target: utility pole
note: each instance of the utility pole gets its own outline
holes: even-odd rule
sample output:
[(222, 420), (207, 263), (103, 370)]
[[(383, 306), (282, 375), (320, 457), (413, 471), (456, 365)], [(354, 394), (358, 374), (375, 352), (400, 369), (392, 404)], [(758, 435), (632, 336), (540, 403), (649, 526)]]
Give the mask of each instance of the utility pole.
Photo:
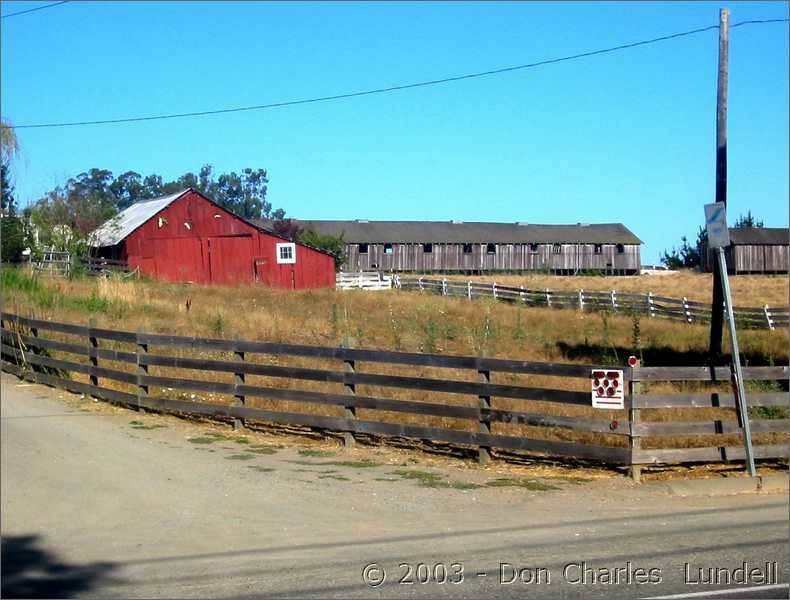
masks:
[[(726, 209), (727, 197), (727, 103), (728, 81), (729, 25), (729, 9), (720, 9), (718, 72), (717, 107), (717, 127), (716, 174), (715, 202), (722, 203)], [(714, 267), (713, 272), (713, 288), (711, 312), (711, 319), (710, 342), (709, 348), (711, 364), (722, 354), (723, 314), (723, 304), (724, 298), (722, 280), (718, 269)]]

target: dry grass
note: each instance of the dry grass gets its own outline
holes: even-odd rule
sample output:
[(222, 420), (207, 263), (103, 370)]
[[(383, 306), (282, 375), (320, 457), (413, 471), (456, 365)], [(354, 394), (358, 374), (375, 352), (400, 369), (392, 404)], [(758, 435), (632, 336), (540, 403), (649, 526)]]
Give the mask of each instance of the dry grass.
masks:
[[(625, 361), (628, 354), (640, 354), (634, 339), (634, 321), (629, 317), (513, 305), (489, 300), (469, 300), (410, 292), (312, 291), (286, 291), (255, 287), (225, 288), (133, 280), (88, 278), (72, 280), (46, 277), (33, 286), (5, 286), (5, 311), (79, 324), (94, 318), (98, 327), (132, 331), (139, 329), (156, 333), (332, 346), (345, 342), (364, 348), (467, 355), (484, 355), (513, 359), (580, 363)], [(701, 364), (706, 351), (707, 333), (706, 327), (643, 317), (639, 323), (645, 365)], [(747, 330), (740, 333), (739, 343), (751, 364), (788, 363), (788, 331)], [(622, 446), (626, 440), (624, 436), (494, 423), (494, 433)], [(495, 398), (494, 408), (559, 415), (625, 420), (626, 414), (602, 413), (589, 407)], [(475, 406), (477, 397), (452, 394), (358, 385), (357, 394), (376, 397)], [(359, 409), (358, 418), (475, 431), (478, 425), (475, 421)], [(358, 369), (368, 372), (474, 382), (477, 374), (471, 371), (364, 363)], [(579, 379), (494, 373), (492, 383), (584, 391), (590, 383)], [(340, 384), (248, 375), (249, 385), (342, 393)], [(343, 407), (249, 398), (248, 405), (273, 410), (342, 416)], [(722, 409), (690, 409), (682, 411), (643, 411), (646, 420), (733, 419), (733, 412)], [(247, 360), (259, 363), (339, 370), (338, 361), (248, 353)], [(151, 375), (233, 383), (233, 374), (151, 367)], [(231, 396), (152, 388), (151, 393), (164, 397), (226, 404), (234, 401)], [(645, 447), (687, 447), (712, 443), (713, 438), (673, 436), (646, 441)], [(156, 347), (151, 352), (223, 360), (233, 359), (230, 353)], [(704, 275), (678, 274), (691, 288), (653, 289), (655, 293), (690, 296)], [(577, 279), (556, 277), (549, 284), (532, 282), (525, 285), (559, 288), (566, 283), (576, 285)], [(756, 441), (773, 444), (787, 439), (786, 434), (767, 434)], [(586, 278), (598, 282), (638, 282), (644, 278)], [(130, 344), (101, 341), (101, 346), (134, 352)], [(133, 373), (135, 365), (103, 361), (103, 365)], [(678, 386), (663, 383), (650, 391), (676, 392)], [(102, 385), (133, 392), (128, 385), (101, 380)], [(87, 358), (63, 355), (65, 359), (87, 363)], [(76, 380), (87, 381), (87, 376), (75, 375)]]
[[(499, 274), (472, 277), (473, 281), (525, 287), (529, 289), (576, 290), (583, 289), (589, 292), (603, 291), (608, 292), (612, 290), (623, 293), (649, 293), (676, 298), (686, 297), (690, 300), (710, 302), (712, 295), (713, 274), (683, 270), (666, 275), (645, 275), (625, 277), (604, 276), (582, 276), (564, 277), (534, 274), (511, 275)], [(766, 304), (770, 306), (788, 306), (788, 277), (784, 275), (737, 275), (729, 278), (735, 306), (761, 307)], [(468, 281), (470, 277), (461, 275), (446, 275), (448, 279)], [(442, 277), (425, 275), (431, 278)]]

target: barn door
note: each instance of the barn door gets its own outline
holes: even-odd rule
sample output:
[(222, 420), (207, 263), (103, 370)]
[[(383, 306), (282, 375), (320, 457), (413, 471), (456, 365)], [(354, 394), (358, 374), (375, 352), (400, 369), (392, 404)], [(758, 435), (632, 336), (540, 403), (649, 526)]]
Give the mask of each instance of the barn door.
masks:
[(254, 282), (253, 245), (251, 236), (219, 236), (208, 239), (210, 279), (212, 283), (232, 285), (248, 284)]

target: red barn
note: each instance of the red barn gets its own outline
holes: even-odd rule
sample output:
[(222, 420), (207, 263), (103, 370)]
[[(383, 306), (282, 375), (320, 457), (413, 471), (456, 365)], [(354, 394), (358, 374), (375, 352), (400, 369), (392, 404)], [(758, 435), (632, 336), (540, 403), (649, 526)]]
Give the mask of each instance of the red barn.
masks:
[(259, 283), (270, 287), (296, 289), (335, 287), (335, 261), (333, 256), (325, 252), (281, 237), (226, 210), (199, 192), (191, 188), (168, 196), (135, 203), (93, 232), (89, 238), (94, 254), (100, 257), (126, 261), (131, 269), (139, 267), (140, 272), (155, 278), (178, 282), (232, 285)]

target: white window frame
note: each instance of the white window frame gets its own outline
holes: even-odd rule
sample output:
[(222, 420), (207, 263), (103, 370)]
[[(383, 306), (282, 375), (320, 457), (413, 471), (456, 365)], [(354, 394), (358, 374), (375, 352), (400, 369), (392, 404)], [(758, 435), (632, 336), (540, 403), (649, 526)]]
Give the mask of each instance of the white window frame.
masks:
[[(276, 256), (278, 264), (296, 264), (296, 243), (276, 243)], [(290, 258), (282, 256), (282, 250), (290, 248)]]

